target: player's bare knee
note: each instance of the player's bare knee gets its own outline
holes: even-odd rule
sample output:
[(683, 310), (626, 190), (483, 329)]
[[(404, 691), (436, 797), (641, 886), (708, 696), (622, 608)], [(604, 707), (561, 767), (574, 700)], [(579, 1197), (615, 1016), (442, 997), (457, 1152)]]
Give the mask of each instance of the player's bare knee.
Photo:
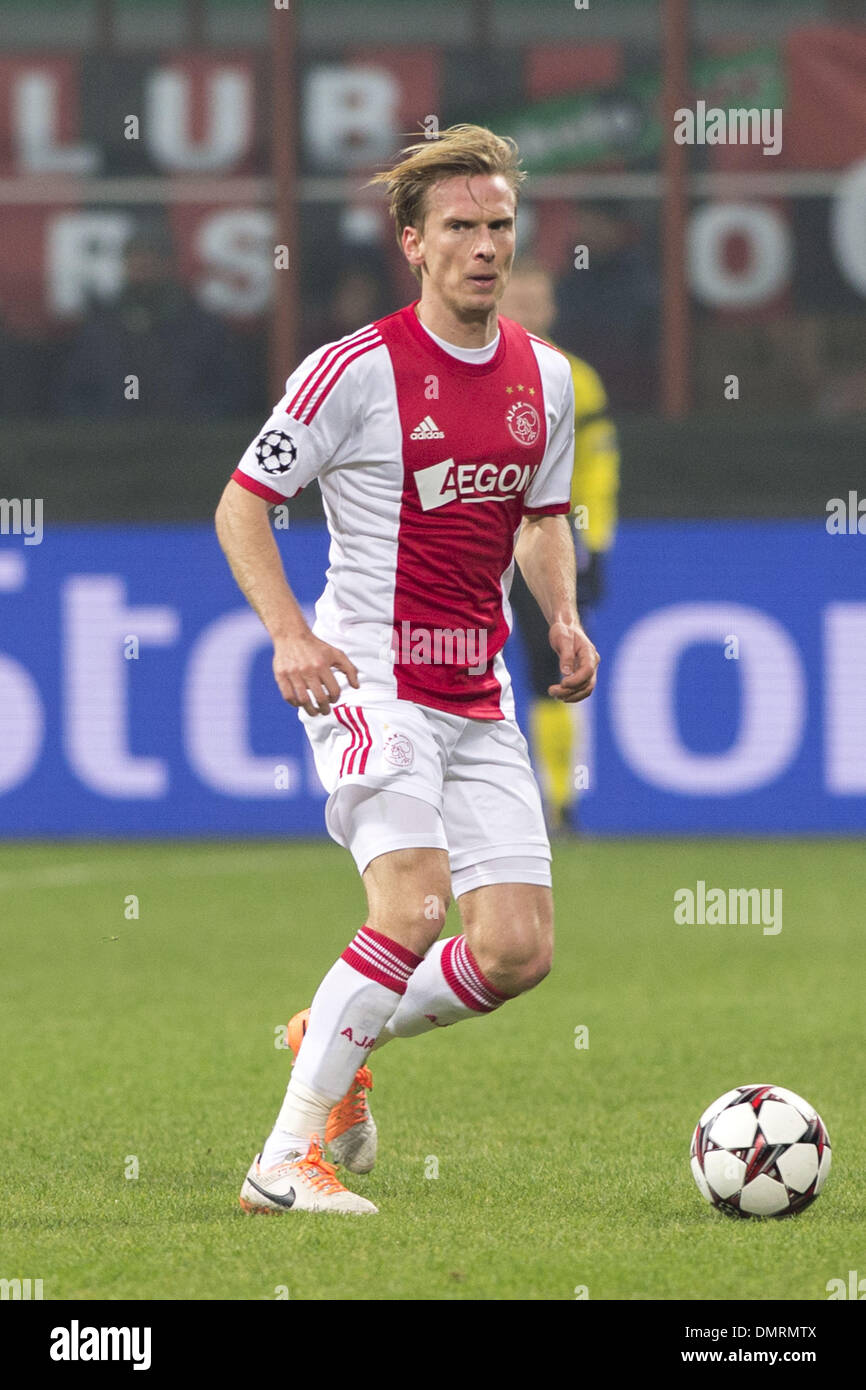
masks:
[(446, 855), (436, 849), (412, 848), (385, 854), (372, 861), (363, 875), (369, 905), (368, 922), (370, 926), (423, 956), (440, 934), (450, 901), (450, 878)]
[(499, 971), (502, 982), (502, 991), (512, 997), (529, 991), (542, 982), (550, 972), (552, 965), (552, 952), (540, 949), (523, 959), (501, 962)]
[(553, 918), (552, 895), (549, 888), (519, 883), (508, 885), (498, 884), (461, 895), (460, 904), (468, 944), (481, 972), (493, 988), (509, 997), (528, 991), (541, 982), (551, 970), (553, 949)]
[(551, 972), (553, 965), (553, 953), (552, 948), (545, 952), (536, 959), (532, 976), (532, 981), (528, 988), (533, 988), (544, 980)]
[(549, 974), (552, 967), (553, 949), (552, 933), (547, 932), (540, 921), (528, 922), (514, 922), (496, 935), (488, 934), (473, 950), (480, 969), (493, 987), (510, 998), (534, 988)]

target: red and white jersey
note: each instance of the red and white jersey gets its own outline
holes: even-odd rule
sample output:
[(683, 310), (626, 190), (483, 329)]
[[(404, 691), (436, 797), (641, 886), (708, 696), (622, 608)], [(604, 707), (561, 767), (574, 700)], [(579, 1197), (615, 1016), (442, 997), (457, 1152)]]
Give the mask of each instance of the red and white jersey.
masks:
[(397, 698), (479, 720), (514, 717), (510, 679), (501, 652), (511, 628), (510, 592), (514, 546), (523, 515), (568, 514), (574, 451), (573, 383), (568, 361), (558, 350), (501, 316), (498, 348), (483, 365), (462, 361), (443, 349), (419, 322), (413, 304), (307, 356), (287, 382), (286, 394), (239, 462), (234, 480), (271, 503), (281, 504), (318, 478), (331, 538), (326, 587), (316, 607), (315, 635), (344, 651), (359, 670), (361, 689), (345, 688), (345, 701), (358, 704)]

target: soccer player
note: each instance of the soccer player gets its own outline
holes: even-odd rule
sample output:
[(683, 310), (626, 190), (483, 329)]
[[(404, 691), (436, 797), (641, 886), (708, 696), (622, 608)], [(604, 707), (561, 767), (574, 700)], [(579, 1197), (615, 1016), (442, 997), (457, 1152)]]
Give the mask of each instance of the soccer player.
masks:
[[(607, 396), (599, 374), (588, 363), (561, 348), (570, 365), (575, 401), (575, 446), (571, 498), (583, 622), (587, 622), (587, 610), (601, 599), (604, 589), (605, 558), (615, 539), (619, 477), (619, 453), (616, 432), (609, 417)], [(573, 827), (576, 792), (574, 775), (576, 750), (580, 741), (579, 710), (547, 695), (549, 688), (557, 679), (556, 657), (549, 644), (546, 625), (521, 575), (517, 571), (509, 598), (523, 638), (533, 699), (529, 716), (530, 738), (551, 831), (566, 831)], [(535, 335), (548, 339), (557, 314), (553, 278), (544, 267), (524, 257), (516, 264), (500, 306), (502, 311)]]
[[(408, 148), (393, 168), (375, 178), (387, 187), (399, 241), (420, 286), (419, 300), (310, 355), (287, 381), (286, 392), (227, 485), (217, 511), (217, 532), (236, 579), (274, 641), (274, 675), (282, 695), (299, 713), (327, 792), (326, 828), (354, 857), (367, 894), (367, 920), (323, 978), (311, 1004), (288, 1024), (294, 1067), (276, 1124), (244, 1180), (239, 1201), (246, 1211), (376, 1212), (374, 1204), (344, 1187), (324, 1152), (351, 1172), (368, 1172), (375, 1162), (377, 1135), (365, 1095), (373, 1082), (367, 1062), (374, 1047), (489, 1013), (542, 980), (551, 968), (553, 925), (549, 842), (525, 740), (516, 724), (509, 676), (501, 652), (509, 631), (508, 592), (515, 556), (544, 615), (560, 672), (553, 694), (565, 702), (581, 701), (594, 689), (598, 654), (579, 623), (574, 553), (569, 521), (575, 407), (569, 363), (560, 352), (497, 313), (513, 260), (518, 192), (523, 176), (514, 144), (481, 127), (461, 125)], [(311, 631), (288, 585), (267, 513), (316, 479), (320, 482), (331, 540), (326, 584)], [(452, 893), (459, 906), (462, 934), (438, 941)]]

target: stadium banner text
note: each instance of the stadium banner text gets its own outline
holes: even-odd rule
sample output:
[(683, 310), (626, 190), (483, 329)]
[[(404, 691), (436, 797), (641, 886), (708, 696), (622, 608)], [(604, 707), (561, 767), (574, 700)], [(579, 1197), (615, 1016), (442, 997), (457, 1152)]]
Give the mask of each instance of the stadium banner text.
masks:
[[(23, 533), (0, 538), (0, 832), (8, 837), (323, 835), (324, 798), (297, 714), (283, 703), (273, 681), (268, 636), (237, 591), (210, 527), (52, 528), (47, 516), (40, 545), (26, 545)], [(603, 657), (597, 691), (579, 707), (583, 733), (575, 773), (582, 828), (597, 834), (857, 832), (866, 828), (866, 579), (861, 534), (832, 534), (821, 517), (814, 522), (624, 522), (609, 564), (608, 598), (586, 621)], [(309, 617), (323, 584), (328, 537), (322, 524), (297, 522), (278, 536), (291, 582)], [(517, 634), (506, 651), (524, 729), (528, 688)]]

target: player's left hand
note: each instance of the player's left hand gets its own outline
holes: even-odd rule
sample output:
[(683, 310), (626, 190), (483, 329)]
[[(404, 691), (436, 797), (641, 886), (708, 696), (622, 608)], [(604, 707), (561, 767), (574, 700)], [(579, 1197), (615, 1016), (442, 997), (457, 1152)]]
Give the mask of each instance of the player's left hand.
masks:
[(561, 683), (548, 687), (548, 695), (567, 703), (575, 703), (588, 697), (596, 685), (596, 673), (600, 658), (598, 651), (582, 628), (577, 624), (567, 624), (559, 622), (551, 626), (549, 634), (550, 645), (559, 657), (562, 678)]

